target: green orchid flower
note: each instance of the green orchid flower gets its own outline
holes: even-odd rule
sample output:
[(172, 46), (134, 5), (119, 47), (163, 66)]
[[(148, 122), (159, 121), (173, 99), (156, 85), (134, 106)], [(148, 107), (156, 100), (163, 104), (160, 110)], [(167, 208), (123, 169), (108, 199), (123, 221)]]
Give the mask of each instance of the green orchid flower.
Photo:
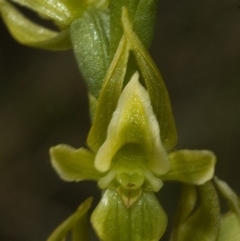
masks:
[[(117, 107), (112, 116), (107, 132), (106, 140), (96, 153), (82, 148), (76, 150), (66, 145), (59, 145), (50, 149), (52, 165), (63, 180), (67, 181), (96, 180), (100, 188), (110, 190), (105, 192), (103, 199), (93, 214), (92, 219), (93, 224), (97, 232), (103, 240), (112, 240), (111, 232), (107, 232), (109, 236), (105, 239), (101, 234), (107, 235), (99, 223), (97, 217), (101, 216), (103, 220), (107, 220), (107, 210), (113, 206), (123, 209), (122, 204), (130, 213), (133, 207), (138, 208), (145, 199), (154, 201), (154, 195), (150, 193), (159, 191), (163, 184), (163, 181), (178, 181), (190, 184), (200, 185), (211, 179), (213, 175), (216, 159), (214, 154), (210, 151), (184, 150), (170, 152), (168, 153), (161, 142), (159, 125), (153, 110), (148, 92), (139, 82), (139, 74), (136, 72), (124, 89), (120, 96)], [(141, 240), (157, 240), (161, 237), (165, 230), (166, 222), (166, 216), (160, 205), (154, 215), (162, 217), (159, 222), (160, 231), (156, 232), (158, 237), (155, 239), (146, 238)], [(106, 221), (104, 228), (108, 230), (110, 223)], [(132, 227), (132, 232), (136, 233), (137, 228)], [(139, 214), (141, 219), (147, 218)], [(164, 224), (160, 223), (164, 219)], [(114, 206), (113, 202), (117, 202)]]
[(86, 179), (98, 180), (99, 187), (103, 189), (115, 189), (119, 188), (119, 192), (128, 208), (132, 205), (130, 190), (138, 190), (138, 197), (142, 190), (158, 192), (163, 185), (162, 181), (174, 180), (192, 184), (200, 185), (211, 179), (213, 175), (216, 159), (214, 154), (209, 151), (185, 150), (175, 151), (167, 153), (160, 139), (160, 129), (152, 108), (149, 95), (145, 88), (139, 82), (139, 74), (135, 73), (125, 88), (120, 96), (117, 107), (113, 115), (108, 128), (106, 140), (96, 153), (82, 149), (76, 150), (65, 145), (61, 145), (51, 148), (50, 152), (53, 166), (63, 179), (67, 181), (78, 181)]
[(14, 38), (20, 43), (28, 46), (51, 50), (64, 50), (72, 47), (70, 36), (70, 27), (72, 22), (76, 19), (80, 18), (86, 9), (90, 6), (92, 6), (103, 9), (108, 6), (108, 0), (83, 0), (79, 1), (71, 0), (12, 0), (12, 2), (33, 10), (43, 18), (52, 20), (59, 30), (60, 31), (54, 31), (35, 23), (26, 17), (12, 4), (8, 1), (2, 0), (0, 2), (0, 13), (3, 20)]

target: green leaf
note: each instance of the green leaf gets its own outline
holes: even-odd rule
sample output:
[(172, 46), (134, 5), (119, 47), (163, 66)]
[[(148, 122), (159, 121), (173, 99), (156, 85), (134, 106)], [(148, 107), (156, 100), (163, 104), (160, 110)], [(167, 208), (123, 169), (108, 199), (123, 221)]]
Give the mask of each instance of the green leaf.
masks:
[(90, 8), (86, 10), (82, 17), (74, 21), (71, 26), (71, 38), (73, 45), (73, 49), (80, 69), (87, 84), (89, 92), (97, 99), (105, 76), (109, 65), (109, 15), (107, 11), (100, 10), (95, 8)]
[(126, 71), (128, 58), (129, 54), (129, 48), (127, 44), (124, 36), (123, 36), (113, 60), (106, 74), (102, 87), (98, 101), (98, 103), (92, 126), (89, 133), (88, 137), (87, 142), (90, 148), (95, 152), (97, 151), (106, 139), (107, 131), (108, 126), (112, 117), (112, 115), (117, 105), (118, 100), (122, 91), (123, 82)]
[(134, 29), (140, 40), (147, 49), (151, 44), (154, 31), (156, 16), (157, 6), (158, 0), (119, 0), (117, 1), (111, 1), (110, 6), (110, 20), (111, 24), (110, 31), (110, 59), (112, 59), (116, 50), (123, 33), (121, 16), (122, 14), (122, 7), (126, 7), (133, 22)]
[[(93, 199), (92, 198), (88, 198), (85, 202), (80, 205), (75, 213), (73, 214), (57, 227), (49, 237), (46, 241), (63, 241), (70, 230), (74, 229), (75, 230), (76, 226), (77, 225), (80, 229), (77, 235), (76, 234), (74, 230), (73, 236), (74, 235), (73, 241), (83, 241), (87, 241), (88, 239), (86, 231), (87, 223), (86, 214), (90, 207)], [(79, 238), (79, 240), (78, 240), (74, 237), (80, 237)], [(81, 224), (81, 227), (78, 226)]]
[(101, 240), (108, 241), (118, 240), (119, 241), (158, 241), (162, 236), (165, 231), (167, 224), (167, 218), (165, 213), (155, 196), (152, 192), (143, 192), (140, 198), (129, 208), (125, 206), (121, 198), (116, 190), (111, 190), (107, 189), (102, 198), (100, 202), (92, 214), (91, 219), (93, 226), (97, 234)]
[(196, 205), (196, 191), (194, 186), (188, 185), (183, 185), (181, 196), (174, 227), (172, 232), (171, 241), (187, 241), (191, 240), (198, 241), (216, 241), (217, 236), (219, 228), (220, 212), (219, 202), (217, 194), (211, 182), (209, 181), (202, 185), (198, 186), (200, 198), (200, 205), (195, 211)]
[(160, 126), (161, 134), (161, 139), (167, 151), (170, 151), (175, 145), (177, 141), (177, 134), (173, 116), (172, 114), (171, 105), (168, 94), (161, 75), (148, 52), (143, 45), (135, 33), (134, 33), (132, 24), (129, 18), (127, 9), (123, 8), (122, 20), (124, 29), (124, 33), (126, 34), (126, 38), (129, 44), (135, 55), (143, 78), (147, 88), (148, 93), (149, 93), (154, 112), (158, 120)]
[(136, 34), (145, 47), (148, 48), (150, 47), (153, 37), (155, 26), (156, 19), (157, 7), (159, 0), (140, 0), (136, 9), (135, 16), (134, 14), (133, 22), (134, 30)]
[(118, 151), (127, 144), (137, 144), (139, 151), (143, 151), (146, 156), (142, 157), (147, 159), (144, 164), (153, 172), (159, 175), (166, 173), (169, 169), (169, 163), (167, 159), (167, 154), (161, 142), (158, 123), (152, 109), (148, 93), (139, 82), (139, 74), (136, 72), (133, 76), (130, 81), (124, 89), (120, 97), (119, 101), (108, 128), (107, 138), (106, 140), (97, 153), (95, 161), (95, 166), (98, 170), (103, 172), (109, 169), (113, 158)]
[(216, 157), (213, 152), (205, 150), (182, 150), (178, 151), (172, 152), (169, 155), (170, 166), (170, 170), (160, 178), (164, 181), (168, 180), (169, 181), (179, 181), (184, 182), (190, 184), (200, 185), (204, 183), (212, 178), (214, 174), (215, 165), (216, 161)]
[(83, 148), (77, 149), (77, 150), (67, 145), (62, 144), (51, 148), (50, 150), (51, 160), (52, 165), (55, 170), (62, 179), (66, 181), (79, 181), (87, 179), (90, 180), (99, 180), (103, 175), (94, 168), (94, 161), (95, 155), (87, 150)]
[(61, 32), (57, 32), (49, 30), (36, 24), (32, 22), (23, 15), (11, 4), (4, 2), (1, 6), (1, 11), (2, 17), (10, 32), (14, 38), (22, 44), (33, 47), (41, 48), (51, 50), (63, 50), (67, 49), (71, 47), (71, 42), (69, 36), (69, 31), (68, 29)]
[(125, 6), (127, 7), (132, 17), (134, 16), (139, 0), (130, 0), (132, 1), (126, 0), (119, 0), (115, 1), (110, 1), (110, 7), (109, 5), (110, 11), (110, 60), (112, 60), (118, 47), (118, 46), (123, 34), (122, 23), (121, 19), (122, 11), (122, 7)]
[(221, 216), (220, 227), (218, 236), (217, 241), (239, 241), (240, 239), (240, 220), (236, 213), (232, 212), (229, 212)]

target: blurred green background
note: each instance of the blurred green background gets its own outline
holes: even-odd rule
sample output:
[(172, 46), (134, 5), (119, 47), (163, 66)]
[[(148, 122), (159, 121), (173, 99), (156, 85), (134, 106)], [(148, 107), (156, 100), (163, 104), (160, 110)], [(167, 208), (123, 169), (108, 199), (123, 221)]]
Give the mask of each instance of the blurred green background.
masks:
[[(2, 21), (0, 21), (0, 241), (44, 241), (57, 225), (72, 213), (83, 200), (90, 196), (95, 196), (95, 206), (100, 198), (100, 192), (94, 182), (66, 183), (60, 180), (51, 167), (49, 159), (48, 151), (51, 146), (61, 143), (66, 143), (75, 147), (84, 146), (87, 134), (90, 127), (86, 87), (80, 74), (71, 51), (61, 52), (50, 52), (24, 47), (15, 42), (9, 34)], [(216, 173), (219, 177), (225, 180), (240, 194), (240, 44), (240, 0), (160, 0), (155, 38), (151, 50), (152, 55), (160, 69), (169, 92), (179, 136), (178, 148), (201, 149), (209, 149), (215, 152), (218, 158)], [(179, 194), (178, 185), (169, 183), (165, 185), (158, 195), (160, 201), (165, 209), (169, 212), (170, 220), (175, 208), (176, 200)]]

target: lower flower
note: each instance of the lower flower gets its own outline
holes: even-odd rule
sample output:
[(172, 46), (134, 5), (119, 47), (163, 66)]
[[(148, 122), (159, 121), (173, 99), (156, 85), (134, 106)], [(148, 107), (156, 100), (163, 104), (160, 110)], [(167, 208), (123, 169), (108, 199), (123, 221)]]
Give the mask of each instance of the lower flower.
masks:
[[(163, 181), (179, 181), (188, 184), (200, 185), (203, 184), (212, 178), (216, 161), (216, 157), (211, 151), (185, 150), (174, 151), (168, 153), (161, 142), (159, 125), (152, 108), (150, 98), (147, 91), (139, 82), (139, 76), (136, 72), (124, 89), (121, 95), (116, 109), (109, 124), (106, 139), (100, 148), (95, 152), (81, 148), (77, 150), (67, 145), (60, 145), (50, 149), (52, 165), (63, 180), (70, 181), (79, 181), (88, 179), (97, 181), (100, 188), (106, 190), (97, 208), (93, 213), (92, 220), (94, 226), (100, 238), (105, 241), (110, 241), (115, 240), (121, 233), (121, 240), (134, 240), (138, 241), (143, 240), (156, 241), (161, 237), (165, 229), (167, 221), (165, 214), (153, 193), (159, 191), (163, 185)], [(132, 238), (126, 238), (120, 230), (124, 230), (128, 230), (127, 236)], [(140, 233), (144, 230), (153, 230), (146, 233)], [(144, 227), (150, 225), (148, 229)]]

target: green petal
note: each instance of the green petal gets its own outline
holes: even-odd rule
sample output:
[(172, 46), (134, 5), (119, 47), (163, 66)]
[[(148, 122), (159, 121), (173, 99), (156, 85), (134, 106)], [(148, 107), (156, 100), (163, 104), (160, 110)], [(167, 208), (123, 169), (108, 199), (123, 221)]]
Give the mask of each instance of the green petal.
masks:
[(106, 140), (97, 153), (95, 161), (95, 166), (98, 170), (103, 172), (108, 170), (110, 167), (112, 159), (119, 149), (125, 145), (130, 144), (137, 144), (139, 147), (139, 151), (145, 151), (147, 159), (146, 166), (153, 172), (159, 175), (165, 173), (169, 170), (169, 164), (166, 152), (161, 142), (158, 123), (152, 109), (148, 93), (138, 81), (139, 76), (137, 72), (136, 72), (121, 94), (116, 110), (114, 113), (109, 126)]
[(198, 186), (200, 198), (200, 205), (195, 211), (194, 209), (196, 205), (196, 191), (194, 186), (188, 185), (183, 185), (183, 189), (181, 194), (181, 198), (178, 209), (174, 227), (172, 232), (171, 241), (188, 241), (192, 240), (197, 241), (216, 241), (217, 236), (219, 228), (220, 212), (219, 202), (217, 194), (211, 182), (206, 182), (204, 185)]
[(227, 183), (221, 180), (215, 176), (214, 179), (215, 183), (216, 183), (219, 190), (224, 197), (228, 202), (230, 208), (232, 212), (234, 212), (239, 218), (240, 221), (240, 202), (238, 197), (236, 193), (231, 189)]
[(99, 180), (103, 175), (97, 171), (94, 167), (94, 158), (95, 158), (94, 154), (83, 148), (77, 149), (77, 150), (67, 145), (58, 145), (50, 149), (51, 161), (53, 167), (58, 174), (63, 180), (68, 181), (80, 181), (85, 179), (92, 180)]
[(23, 15), (11, 4), (3, 2), (1, 6), (1, 11), (2, 17), (10, 32), (14, 38), (22, 44), (27, 45), (33, 47), (41, 48), (51, 50), (63, 50), (67, 49), (71, 47), (71, 42), (69, 36), (69, 31), (68, 29), (59, 33), (59, 32), (52, 31), (38, 25), (32, 22)]
[(216, 161), (216, 156), (211, 151), (203, 150), (198, 151), (198, 150), (182, 150), (178, 151), (172, 152), (169, 155), (170, 166), (170, 170), (160, 178), (163, 180), (168, 180), (186, 182), (184, 183), (199, 185), (203, 184), (212, 178), (214, 174), (214, 170)]
[(106, 74), (107, 70), (109, 66), (109, 55), (108, 51), (109, 45), (109, 15), (107, 11), (103, 11), (98, 9), (91, 8), (86, 10), (82, 16), (82, 17), (74, 21), (71, 25), (71, 37), (73, 45), (74, 52), (80, 69), (87, 84), (89, 92), (97, 99), (102, 85), (103, 80)]
[(220, 227), (219, 234), (217, 240), (218, 241), (239, 241), (240, 239), (240, 220), (236, 213), (230, 212), (228, 212), (228, 213), (221, 216)]
[(51, 19), (55, 21), (55, 23), (64, 28), (68, 27), (74, 19), (80, 17), (83, 12), (87, 6), (87, 0), (75, 1), (77, 0), (11, 0), (14, 2), (29, 8), (46, 17)]
[(117, 105), (118, 100), (121, 93), (125, 74), (126, 72), (127, 64), (129, 53), (129, 48), (127, 44), (124, 36), (123, 36), (117, 51), (113, 60), (106, 74), (101, 90), (96, 111), (94, 118), (93, 124), (90, 130), (88, 137), (87, 142), (90, 148), (96, 153), (105, 140), (106, 138), (108, 125), (109, 125), (112, 115)]
[(109, 241), (117, 240), (120, 241), (158, 241), (162, 236), (165, 231), (167, 224), (167, 218), (165, 213), (158, 201), (152, 192), (143, 192), (140, 198), (129, 208), (126, 207), (123, 202), (117, 191), (108, 189), (104, 194), (100, 202), (97, 207), (94, 211), (91, 217), (92, 223), (95, 230), (100, 239), (100, 240)]
[[(65, 240), (66, 236), (71, 229), (73, 229), (73, 241), (78, 241), (82, 240), (86, 241), (90, 239), (88, 239), (87, 228), (87, 221), (86, 214), (90, 207), (93, 199), (92, 198), (88, 198), (85, 202), (81, 204), (75, 213), (68, 218), (54, 230), (47, 240), (48, 241), (61, 241)], [(77, 234), (75, 228), (78, 227), (79, 229)]]
[(173, 116), (172, 114), (171, 105), (168, 94), (161, 75), (148, 52), (143, 45), (135, 33), (134, 33), (131, 21), (129, 19), (128, 13), (126, 8), (123, 8), (122, 20), (125, 34), (129, 44), (135, 55), (137, 61), (143, 78), (147, 87), (148, 92), (152, 103), (153, 109), (159, 123), (161, 132), (161, 139), (167, 151), (171, 150), (175, 145), (177, 141), (177, 134)]

